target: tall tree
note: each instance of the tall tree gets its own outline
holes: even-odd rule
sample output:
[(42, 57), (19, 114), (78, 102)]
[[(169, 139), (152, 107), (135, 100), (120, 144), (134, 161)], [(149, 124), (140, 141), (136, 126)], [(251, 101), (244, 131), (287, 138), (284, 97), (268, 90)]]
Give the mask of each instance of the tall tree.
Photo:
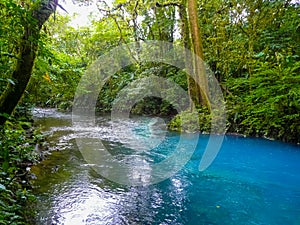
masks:
[[(194, 63), (193, 61), (194, 66), (194, 70), (196, 85), (196, 97), (197, 103), (200, 103), (201, 105), (209, 107), (210, 105), (209, 99), (208, 96), (208, 84), (204, 62), (204, 56), (202, 42), (198, 18), (198, 13), (197, 8), (198, 10), (197, 0), (188, 0), (187, 4), (189, 23), (190, 26), (191, 40), (193, 47), (193, 53), (195, 54)], [(197, 60), (197, 57), (200, 57), (201, 60)]]
[(58, 0), (42, 0), (32, 5), (28, 12), (30, 20), (25, 20), (23, 26), (24, 28), (23, 35), (18, 46), (16, 46), (17, 52), (17, 58), (16, 65), (11, 77), (14, 82), (8, 82), (6, 89), (3, 92), (0, 97), (0, 125), (3, 125), (7, 119), (7, 115), (11, 115), (14, 109), (22, 97), (25, 90), (30, 79), (38, 46), (38, 43), (40, 31), (43, 25), (48, 19), (52, 13), (54, 13), (58, 5)]
[(210, 103), (208, 96), (208, 83), (206, 75), (206, 71), (204, 61), (204, 56), (201, 36), (197, 10), (198, 8), (196, 0), (182, 0), (180, 6), (179, 13), (181, 21), (181, 34), (184, 47), (192, 51), (195, 57), (193, 59), (189, 59), (187, 56), (185, 57), (186, 67), (191, 69), (190, 73), (194, 74), (193, 79), (189, 76), (187, 76), (187, 79), (189, 94), (192, 100), (198, 105), (207, 106), (209, 109)]

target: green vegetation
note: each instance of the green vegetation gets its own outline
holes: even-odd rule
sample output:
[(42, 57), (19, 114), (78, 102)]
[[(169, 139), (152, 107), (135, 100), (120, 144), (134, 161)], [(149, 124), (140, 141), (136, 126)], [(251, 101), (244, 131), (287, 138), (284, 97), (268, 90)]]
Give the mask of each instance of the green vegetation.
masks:
[[(87, 68), (100, 56), (117, 46), (135, 41), (159, 40), (173, 43), (183, 46), (202, 58), (213, 71), (222, 89), (226, 104), (228, 132), (234, 132), (254, 136), (273, 138), (289, 142), (300, 143), (300, 33), (299, 3), (288, 0), (233, 1), (213, 0), (175, 0), (147, 1), (143, 0), (131, 1), (115, 0), (111, 7), (103, 1), (98, 2), (99, 10), (102, 14), (101, 18), (91, 18), (91, 26), (74, 28), (70, 25), (71, 17), (58, 15), (52, 16), (59, 4), (54, 0), (40, 1), (0, 0), (0, 123), (1, 127), (0, 152), (1, 173), (0, 182), (0, 224), (21, 224), (23, 214), (21, 207), (31, 198), (27, 191), (30, 187), (26, 177), (26, 167), (35, 160), (32, 146), (36, 141), (28, 117), (21, 118), (30, 106), (53, 107), (63, 110), (71, 110), (75, 91), (79, 81)], [(138, 79), (154, 75), (170, 79), (185, 89), (195, 104), (195, 109), (191, 103), (184, 113), (175, 116), (169, 125), (170, 129), (181, 131), (181, 120), (187, 120), (198, 112), (200, 128), (195, 125), (197, 121), (190, 120), (185, 132), (209, 132), (211, 119), (210, 110), (210, 101), (204, 92), (208, 87), (203, 68), (203, 64), (192, 59), (191, 67), (195, 74), (194, 79), (188, 78), (184, 72), (172, 66), (159, 63), (138, 63), (128, 66), (114, 74), (106, 81), (97, 101), (97, 110), (101, 112), (110, 112), (113, 101), (124, 87)], [(174, 116), (177, 110), (168, 102), (156, 97), (148, 97), (134, 105), (130, 113), (139, 114)], [(186, 63), (190, 60), (184, 54), (181, 59)], [(196, 82), (203, 84), (203, 88), (199, 88)], [(136, 91), (148, 91), (146, 87)], [(127, 101), (132, 101), (131, 97), (127, 96)]]
[[(299, 132), (300, 128), (299, 101), (299, 54), (299, 5), (286, 1), (269, 2), (265, 1), (254, 3), (250, 1), (224, 3), (218, 0), (206, 2), (198, 2), (198, 21), (201, 37), (203, 55), (208, 65), (214, 72), (222, 88), (226, 103), (228, 132), (233, 132), (256, 136), (262, 136), (292, 142), (299, 142)], [(114, 6), (100, 5), (100, 11), (105, 15), (99, 20), (93, 20), (91, 26), (75, 29), (69, 25), (70, 18), (57, 16), (56, 20), (51, 19), (46, 25), (41, 40), (39, 53), (28, 91), (29, 102), (46, 107), (54, 107), (64, 110), (71, 110), (75, 89), (80, 78), (88, 66), (104, 53), (123, 43), (128, 43), (134, 41), (161, 40), (183, 45), (187, 48), (194, 49), (191, 33), (191, 21), (187, 20), (189, 12), (187, 8), (188, 1), (176, 2), (143, 3), (138, 1), (134, 3), (115, 2)], [(113, 101), (121, 89), (133, 81), (154, 74), (172, 80), (188, 91), (197, 108), (188, 110), (199, 111), (200, 131), (209, 132), (210, 126), (210, 112), (201, 108), (208, 105), (202, 97), (198, 87), (192, 79), (187, 79), (185, 73), (171, 66), (153, 63), (130, 65), (115, 74), (106, 82), (97, 102), (97, 110), (103, 112), (109, 112)], [(134, 106), (131, 112), (138, 114), (163, 115), (172, 115), (176, 113), (171, 105), (160, 99), (148, 97)], [(170, 129), (180, 130), (181, 124), (179, 114), (169, 125)], [(180, 116), (188, 117), (189, 112)], [(196, 132), (199, 128), (191, 129)], [(174, 16), (179, 12), (179, 17)]]
[[(31, 121), (29, 123), (26, 115), (17, 120), (10, 118), (1, 129), (0, 138), (0, 165), (1, 163), (0, 172), (0, 224), (27, 224), (32, 221), (34, 212), (28, 206), (34, 203), (35, 198), (31, 193), (31, 189), (32, 189), (30, 181), (31, 179), (30, 166), (37, 162), (39, 158), (38, 152), (34, 150), (34, 147), (41, 141), (43, 136), (37, 131), (33, 129)], [(23, 114), (21, 106), (17, 111), (19, 115)]]

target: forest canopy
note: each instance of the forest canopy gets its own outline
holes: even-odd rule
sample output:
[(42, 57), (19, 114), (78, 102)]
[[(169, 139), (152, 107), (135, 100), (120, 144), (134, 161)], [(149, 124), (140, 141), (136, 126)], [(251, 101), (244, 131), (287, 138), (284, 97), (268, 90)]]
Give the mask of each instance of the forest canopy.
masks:
[[(72, 26), (72, 15), (54, 13), (60, 2), (55, 1), (46, 9), (47, 13), (40, 11), (43, 1), (34, 2), (29, 0), (1, 0), (0, 61), (0, 77), (1, 109), (2, 117), (8, 117), (7, 106), (3, 102), (5, 95), (10, 97), (8, 102), (12, 102), (13, 91), (19, 90), (22, 94), (22, 101), (17, 101), (19, 106), (24, 104), (43, 107), (53, 107), (63, 110), (71, 110), (75, 91), (79, 81), (86, 69), (102, 55), (117, 46), (133, 42), (145, 42), (149, 40), (165, 41), (183, 46), (202, 58), (216, 76), (225, 97), (227, 117), (227, 131), (256, 136), (262, 136), (297, 143), (300, 139), (300, 97), (300, 33), (299, 2), (290, 0), (228, 1), (215, 0), (209, 1), (183, 0), (175, 1), (117, 0), (112, 2), (98, 1), (94, 4), (101, 16), (90, 17), (90, 25), (77, 27)], [(170, 124), (170, 128), (180, 130), (180, 117), (188, 117), (191, 111), (198, 111), (202, 132), (208, 132), (210, 120), (209, 99), (195, 83), (199, 82), (206, 83), (205, 78), (200, 73), (193, 79), (188, 78), (184, 72), (169, 65), (154, 63), (140, 63), (127, 67), (115, 74), (106, 83), (97, 100), (97, 110), (101, 112), (109, 112), (113, 101), (121, 89), (133, 81), (153, 74), (173, 80), (188, 92), (196, 107), (187, 109), (185, 115), (177, 115)], [(131, 112), (137, 114), (161, 115), (174, 116), (176, 113), (171, 105), (162, 99), (148, 97), (137, 103)], [(32, 70), (21, 64), (26, 56), (26, 46), (30, 47), (27, 52), (31, 58)], [(75, 4), (82, 4), (82, 9), (92, 1), (76, 1)], [(193, 64), (195, 71), (201, 70), (201, 65)], [(31, 75), (25, 79), (20, 79), (25, 73)], [(45, 15), (44, 21), (39, 21), (41, 15)], [(31, 28), (31, 34), (25, 33)], [(26, 84), (30, 76), (30, 83)], [(15, 105), (9, 107), (14, 109)]]

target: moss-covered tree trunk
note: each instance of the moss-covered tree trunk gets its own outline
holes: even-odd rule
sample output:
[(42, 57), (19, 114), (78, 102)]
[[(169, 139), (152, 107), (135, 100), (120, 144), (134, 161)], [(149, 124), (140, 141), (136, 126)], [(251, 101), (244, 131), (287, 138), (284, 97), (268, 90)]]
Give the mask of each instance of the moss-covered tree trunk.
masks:
[(33, 21), (29, 21), (28, 23), (24, 25), (24, 34), (17, 49), (18, 49), (18, 59), (16, 63), (16, 66), (12, 74), (12, 80), (14, 80), (14, 85), (10, 82), (0, 97), (0, 125), (3, 125), (7, 119), (7, 115), (11, 115), (16, 106), (22, 97), (25, 90), (30, 79), (38, 46), (39, 34), (43, 24), (47, 21), (51, 14), (55, 11), (58, 4), (58, 0), (42, 0), (37, 7), (36, 5), (34, 10), (31, 11)]
[[(185, 48), (190, 50), (192, 49), (192, 45), (190, 35), (190, 30), (188, 17), (187, 10), (187, 0), (182, 0), (181, 5), (179, 12), (180, 17), (181, 21), (181, 34), (183, 43)], [(191, 76), (188, 74), (187, 75), (188, 93), (190, 98), (192, 101), (197, 102), (195, 98), (196, 94), (195, 87), (195, 83)], [(189, 55), (186, 51), (185, 60), (185, 67), (188, 68), (188, 73), (193, 73), (193, 60), (189, 59)], [(189, 108), (190, 106), (190, 111), (193, 111), (193, 105), (190, 101)]]
[(206, 71), (204, 63), (204, 58), (202, 42), (198, 18), (198, 14), (197, 10), (198, 8), (197, 4), (197, 0), (187, 0), (188, 20), (189, 20), (190, 32), (191, 36), (192, 50), (194, 54), (202, 59), (203, 60), (197, 60), (196, 57), (193, 61), (194, 68), (195, 80), (198, 85), (195, 85), (195, 95), (196, 103), (200, 104), (209, 108), (210, 104), (210, 102), (208, 96), (208, 82), (206, 74)]

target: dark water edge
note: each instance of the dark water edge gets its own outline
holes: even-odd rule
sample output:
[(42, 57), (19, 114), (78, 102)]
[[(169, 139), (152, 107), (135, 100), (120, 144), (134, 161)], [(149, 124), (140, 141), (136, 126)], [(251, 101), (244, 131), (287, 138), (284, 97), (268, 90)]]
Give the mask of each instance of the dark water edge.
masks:
[[(71, 125), (71, 119), (70, 114), (45, 112), (43, 117), (36, 117), (36, 122), (41, 125), (48, 134), (53, 151), (48, 158), (32, 169), (38, 178), (34, 183), (35, 187), (35, 193), (38, 197), (36, 224), (300, 224), (300, 146), (257, 138), (247, 138), (231, 135), (226, 136), (222, 148), (213, 164), (203, 172), (199, 172), (198, 167), (203, 151), (203, 147), (207, 142), (207, 135), (202, 135), (197, 148), (191, 159), (182, 170), (163, 182), (149, 186), (135, 187), (120, 185), (110, 181), (95, 172), (88, 163), (86, 163), (76, 145)], [(106, 144), (116, 151), (126, 150), (123, 145), (116, 141), (113, 136), (106, 136)], [(176, 143), (178, 134), (173, 133), (168, 141)], [(153, 155), (149, 152), (149, 157), (156, 159), (159, 155)], [(106, 118), (99, 118), (100, 122), (104, 122)]]

